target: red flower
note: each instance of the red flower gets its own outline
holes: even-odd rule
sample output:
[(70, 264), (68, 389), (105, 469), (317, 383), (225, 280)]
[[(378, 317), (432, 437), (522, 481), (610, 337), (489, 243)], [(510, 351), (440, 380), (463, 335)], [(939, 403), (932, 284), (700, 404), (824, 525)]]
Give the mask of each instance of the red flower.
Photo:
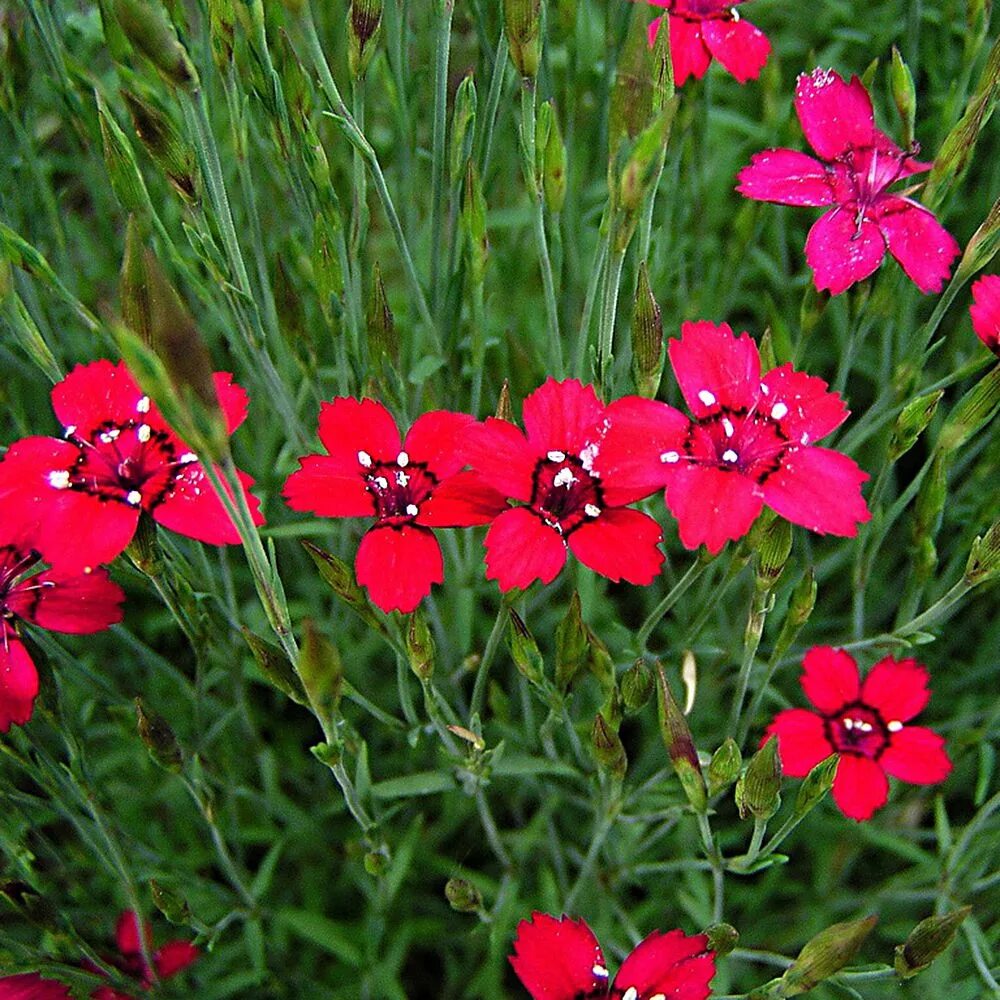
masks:
[(0, 732), (7, 732), (12, 723), (23, 725), (30, 719), (35, 698), (38, 693), (38, 676), (34, 665), (18, 634), (16, 622), (22, 620), (53, 631), (76, 634), (88, 634), (102, 630), (122, 620), (121, 604), (125, 595), (103, 569), (81, 574), (70, 574), (63, 570), (51, 569), (38, 572), (40, 555), (24, 537), (5, 528), (0, 530)]
[(551, 378), (524, 400), (523, 417), (526, 434), (504, 420), (490, 418), (469, 430), (469, 461), (485, 483), (522, 505), (504, 509), (491, 526), (485, 538), (487, 577), (498, 581), (501, 590), (525, 589), (536, 579), (549, 584), (565, 564), (567, 546), (588, 567), (609, 579), (647, 585), (657, 576), (662, 562), (660, 528), (651, 517), (624, 506), (655, 491), (656, 485), (643, 492), (622, 488), (615, 478), (598, 471), (598, 463), (616, 458), (605, 438), (619, 408), (629, 398), (604, 406), (591, 388), (573, 380), (558, 382)]
[[(240, 537), (210, 485), (197, 458), (167, 425), (155, 405), (142, 391), (124, 364), (101, 360), (77, 367), (52, 389), (52, 403), (57, 418), (64, 427), (64, 438), (30, 437), (13, 443), (0, 466), (0, 499), (8, 517), (35, 532), (44, 559), (65, 570), (83, 570), (114, 559), (129, 544), (143, 510), (165, 527), (201, 541), (213, 544), (237, 543)], [(215, 374), (215, 388), (231, 434), (246, 417), (247, 395), (225, 372)], [(256, 523), (263, 523), (255, 498), (246, 494)], [(245, 489), (253, 483), (249, 476), (239, 473)]]
[[(340, 397), (322, 405), (319, 418), (319, 437), (329, 454), (301, 457), (301, 468), (287, 479), (283, 493), (291, 509), (332, 517), (376, 517), (376, 524), (363, 536), (356, 560), (356, 576), (375, 604), (383, 610), (413, 611), (435, 583), (443, 582), (442, 553), (431, 528), (487, 523), (502, 508), (503, 498), (484, 488), (473, 474), (460, 472), (465, 463), (459, 448), (463, 433), (474, 421), (471, 416), (443, 410), (423, 414), (414, 423), (403, 442), (391, 414), (377, 400)], [(451, 487), (447, 495), (439, 493), (443, 483)]]
[(675, 81), (679, 87), (691, 76), (699, 79), (706, 73), (713, 56), (741, 83), (757, 78), (768, 57), (771, 47), (767, 37), (757, 28), (743, 19), (734, 8), (746, 0), (646, 0), (652, 5), (667, 9), (667, 14), (654, 20), (649, 27), (649, 40), (651, 47), (665, 17), (669, 26), (671, 55)]
[(1000, 356), (1000, 275), (986, 275), (977, 280), (972, 286), (973, 304), (970, 308), (973, 329), (986, 346), (995, 354)]
[(693, 419), (664, 403), (635, 397), (620, 401), (598, 470), (641, 495), (666, 485), (666, 504), (678, 522), (681, 542), (692, 549), (704, 543), (712, 554), (747, 532), (765, 504), (790, 521), (821, 533), (855, 536), (858, 524), (871, 518), (859, 487), (868, 477), (853, 460), (833, 450), (813, 446), (813, 442), (835, 430), (849, 414), (841, 399), (819, 378), (796, 372), (787, 364), (761, 375), (758, 347), (746, 332), (734, 339), (730, 326), (702, 321), (682, 324), (681, 337), (670, 342), (668, 355)]
[[(120, 955), (113, 963), (122, 971), (136, 980), (142, 990), (149, 990), (153, 983), (152, 971), (143, 957), (137, 917), (132, 911), (125, 911), (119, 919), (116, 930), (116, 940)], [(54, 981), (45, 979), (36, 973), (31, 973), (0, 979), (0, 1000), (69, 1000), (70, 993), (66, 987)], [(188, 942), (178, 940), (166, 943), (151, 956), (157, 979), (167, 979), (181, 971), (195, 961), (199, 954), (198, 948)], [(92, 1000), (133, 1000), (133, 996), (102, 985), (90, 994)], [(91, 963), (84, 961), (81, 965), (91, 971), (99, 971)], [(146, 939), (151, 940), (151, 926), (146, 924)]]
[(798, 206), (835, 206), (812, 226), (804, 249), (818, 289), (837, 294), (872, 274), (881, 264), (887, 248), (922, 292), (939, 292), (959, 251), (958, 244), (928, 210), (903, 194), (889, 194), (887, 189), (898, 180), (930, 169), (931, 164), (916, 160), (875, 127), (872, 100), (856, 75), (848, 85), (835, 71), (818, 69), (797, 79), (795, 105), (804, 134), (820, 159), (789, 149), (770, 149), (754, 155), (750, 164), (739, 172), (737, 190), (748, 198)]
[(817, 764), (835, 752), (840, 757), (831, 794), (843, 814), (858, 821), (867, 819), (886, 802), (888, 793), (887, 774), (914, 784), (932, 784), (944, 780), (953, 768), (944, 748), (944, 740), (928, 728), (904, 725), (925, 707), (929, 699), (927, 668), (912, 659), (896, 660), (890, 656), (878, 661), (861, 684), (856, 662), (846, 651), (823, 646), (810, 648), (803, 661), (802, 685), (806, 695), (819, 712), (795, 708), (778, 713), (763, 739), (776, 735), (783, 772), (793, 777), (803, 777)]
[(715, 972), (714, 953), (707, 949), (708, 940), (705, 935), (687, 936), (677, 929), (661, 935), (657, 930), (640, 942), (626, 958), (612, 984), (599, 943), (585, 922), (564, 916), (558, 919), (535, 911), (530, 919), (519, 922), (510, 963), (534, 1000), (597, 1000), (604, 997), (622, 1000), (704, 1000), (709, 994), (709, 984)]

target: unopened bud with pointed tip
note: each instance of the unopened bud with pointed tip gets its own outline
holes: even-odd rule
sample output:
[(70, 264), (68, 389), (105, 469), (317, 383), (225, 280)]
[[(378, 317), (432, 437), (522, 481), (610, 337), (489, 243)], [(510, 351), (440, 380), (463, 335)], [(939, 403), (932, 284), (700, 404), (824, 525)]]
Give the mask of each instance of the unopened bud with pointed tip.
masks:
[(655, 682), (652, 672), (641, 658), (625, 671), (621, 677), (620, 686), (622, 701), (627, 711), (635, 713), (640, 711), (648, 702), (653, 693)]
[(504, 0), (503, 4), (505, 25), (511, 58), (518, 72), (522, 78), (533, 80), (537, 75), (540, 60), (542, 41), (541, 36), (542, 0)]
[(585, 627), (589, 651), (588, 666), (592, 675), (596, 678), (605, 694), (609, 697), (616, 688), (616, 670), (614, 661), (607, 646), (589, 627)]
[(136, 134), (156, 164), (163, 172), (174, 189), (190, 204), (197, 198), (198, 172), (194, 151), (166, 112), (149, 99), (124, 89), (122, 95), (127, 107)]
[(919, 923), (908, 936), (904, 943), (896, 947), (894, 965), (897, 973), (901, 979), (910, 979), (925, 969), (951, 946), (960, 926), (972, 911), (972, 906), (966, 906), (947, 914), (930, 916)]
[(707, 771), (708, 793), (711, 797), (726, 789), (739, 777), (743, 760), (739, 746), (733, 738), (729, 736), (715, 752), (712, 757)]
[(150, 205), (150, 198), (131, 145), (126, 135), (114, 119), (102, 97), (98, 93), (96, 101), (105, 164), (113, 192), (124, 210), (130, 213), (147, 213)]
[(472, 283), (478, 287), (483, 284), (489, 252), (489, 241), (486, 226), (486, 202), (474, 160), (470, 157), (467, 161), (461, 220), (467, 238), (468, 254)]
[(649, 48), (646, 21), (642, 8), (635, 6), (631, 12), (628, 32), (618, 57), (615, 76), (611, 91), (608, 124), (609, 155), (613, 159), (622, 141), (639, 135), (650, 123), (653, 113), (653, 66)]
[(966, 393), (955, 407), (942, 428), (937, 444), (938, 450), (950, 454), (956, 450), (990, 421), (1000, 406), (1000, 365), (996, 365), (974, 386)]
[(546, 209), (553, 214), (561, 212), (565, 201), (567, 186), (567, 154), (557, 115), (551, 100), (541, 106), (548, 109), (546, 113), (548, 120), (544, 133), (544, 144), (539, 146), (540, 166)]
[(303, 640), (296, 668), (311, 707), (326, 728), (332, 728), (338, 714), (343, 685), (343, 666), (338, 649), (331, 641), (319, 633), (311, 619), (304, 619), (303, 624)]
[(331, 589), (335, 595), (371, 626), (384, 635), (386, 626), (376, 613), (362, 588), (357, 582), (353, 569), (337, 556), (308, 541), (303, 540), (302, 544), (319, 570), (321, 577)]
[(662, 664), (656, 663), (656, 677), (658, 701), (658, 715), (661, 737), (689, 802), (696, 812), (704, 812), (707, 806), (707, 791), (697, 752), (689, 726), (669, 687)]
[(477, 913), (481, 911), (483, 902), (481, 892), (468, 880), (452, 876), (446, 883), (444, 893), (447, 900), (452, 909), (461, 913)]
[(619, 735), (607, 721), (602, 713), (598, 712), (593, 725), (591, 735), (594, 754), (600, 768), (617, 780), (623, 779), (627, 768), (627, 758), (625, 750)]
[(586, 665), (590, 652), (587, 630), (583, 622), (581, 602), (578, 592), (574, 591), (566, 613), (556, 628), (555, 641), (555, 682), (558, 689), (563, 692), (567, 691), (580, 670)]
[(509, 383), (509, 379), (505, 378), (501, 387), (495, 412), (495, 418), (513, 423), (513, 411)]
[(524, 621), (514, 610), (510, 608), (509, 617), (508, 642), (512, 658), (518, 670), (531, 684), (540, 685), (543, 680), (543, 660), (536, 641)]
[(135, 698), (138, 732), (152, 759), (161, 767), (173, 773), (178, 773), (182, 770), (183, 758), (182, 751), (175, 735), (168, 722), (160, 715), (147, 709), (140, 698)]
[(241, 626), (241, 631), (258, 667), (268, 682), (298, 704), (306, 706), (309, 701), (301, 680), (288, 657), (283, 650), (262, 639), (245, 626)]
[(793, 963), (781, 977), (781, 997), (791, 997), (807, 992), (839, 971), (852, 960), (879, 919), (874, 915), (860, 920), (840, 923), (825, 929), (811, 939), (803, 948)]
[(931, 421), (945, 390), (938, 390), (918, 397), (905, 405), (896, 421), (889, 447), (889, 461), (893, 462), (910, 450)]
[(435, 661), (435, 644), (424, 612), (419, 606), (409, 617), (406, 630), (405, 644), (411, 670), (424, 683), (433, 676)]
[(384, 0), (352, 0), (347, 17), (348, 39), (348, 57), (351, 74), (354, 79), (362, 79), (376, 50), (377, 37), (380, 31), (384, 4)]
[(472, 144), (474, 136), (477, 110), (477, 92), (472, 71), (470, 69), (460, 83), (455, 93), (452, 118), (450, 154), (449, 161), (451, 179), (456, 182), (461, 176), (461, 172), (472, 152)]
[(164, 79), (172, 85), (193, 89), (198, 86), (198, 76), (185, 48), (179, 41), (175, 30), (158, 0), (114, 0), (114, 13), (122, 30), (131, 44), (150, 60)]
[(809, 567), (794, 588), (790, 597), (788, 610), (771, 657), (776, 661), (782, 657), (792, 645), (802, 628), (811, 616), (817, 598), (817, 586), (813, 567)]
[(1000, 575), (1000, 521), (995, 521), (985, 535), (978, 537), (974, 540), (966, 566), (964, 576), (965, 582), (970, 586), (974, 586)]
[(905, 149), (909, 148), (913, 142), (916, 105), (915, 87), (912, 74), (896, 46), (892, 46), (890, 73), (890, 81), (892, 96), (903, 126), (901, 146)]
[(191, 915), (189, 906), (183, 895), (176, 890), (164, 885), (156, 879), (151, 879), (149, 885), (151, 896), (154, 904), (163, 916), (172, 924), (184, 925), (190, 923)]
[(741, 818), (745, 818), (750, 815), (759, 820), (766, 820), (775, 814), (780, 806), (780, 793), (782, 773), (778, 749), (777, 737), (771, 736), (767, 741), (753, 756), (737, 782), (735, 792), (735, 799)]
[(739, 941), (740, 936), (738, 931), (731, 924), (719, 922), (709, 926), (703, 932), (708, 938), (708, 950), (714, 953), (716, 958), (724, 957), (734, 950)]
[(772, 590), (778, 582), (786, 564), (792, 548), (792, 531), (791, 524), (783, 518), (777, 517), (767, 527), (760, 538), (756, 552), (757, 556), (756, 567), (756, 585), (759, 590), (768, 591)]
[(396, 333), (394, 318), (388, 303), (385, 286), (382, 277), (380, 265), (377, 261), (374, 266), (367, 312), (367, 322), (369, 350), (372, 361), (378, 364), (384, 359), (395, 365), (399, 358), (399, 339)]
[(632, 337), (632, 363), (633, 375), (637, 391), (640, 396), (651, 399), (655, 398), (659, 388), (666, 356), (663, 332), (662, 313), (650, 286), (646, 261), (640, 262), (636, 294), (633, 305), (631, 331)]
[(794, 805), (794, 815), (799, 818), (803, 817), (810, 811), (829, 793), (832, 788), (839, 761), (839, 755), (832, 754), (812, 768), (805, 777), (802, 784), (799, 788)]

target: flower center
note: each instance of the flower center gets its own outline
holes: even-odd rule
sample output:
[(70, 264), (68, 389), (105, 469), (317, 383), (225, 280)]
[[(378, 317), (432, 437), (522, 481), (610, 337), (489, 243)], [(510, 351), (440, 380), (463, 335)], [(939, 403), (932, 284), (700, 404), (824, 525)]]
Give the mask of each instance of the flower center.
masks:
[(534, 469), (531, 507), (545, 522), (565, 537), (582, 524), (599, 516), (603, 508), (603, 500), (599, 479), (586, 469), (580, 457), (554, 450), (548, 452), (545, 459), (538, 461)]
[(890, 729), (877, 711), (860, 703), (853, 703), (843, 708), (835, 715), (826, 718), (827, 737), (837, 751), (877, 759), (888, 743)]
[(34, 550), (24, 551), (11, 544), (0, 547), (0, 618), (10, 621), (19, 616), (10, 609), (8, 601), (13, 592), (18, 591), (38, 590), (46, 586), (51, 587), (55, 585), (51, 580), (33, 586), (25, 575), (39, 563), (41, 556)]
[(367, 489), (375, 501), (376, 515), (379, 520), (415, 518), (419, 513), (421, 504), (429, 497), (438, 483), (437, 479), (427, 468), (425, 463), (412, 463), (406, 452), (401, 451), (394, 462), (375, 461), (368, 453), (360, 451), (358, 457)]

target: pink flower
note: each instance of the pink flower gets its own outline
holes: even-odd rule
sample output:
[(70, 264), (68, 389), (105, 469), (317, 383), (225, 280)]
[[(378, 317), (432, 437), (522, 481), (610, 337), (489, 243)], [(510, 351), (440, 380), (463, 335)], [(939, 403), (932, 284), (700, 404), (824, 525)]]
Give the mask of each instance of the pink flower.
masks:
[(814, 442), (836, 429), (849, 414), (842, 400), (821, 379), (794, 371), (789, 363), (761, 375), (758, 347), (746, 332), (734, 339), (731, 327), (703, 321), (682, 323), (681, 338), (670, 341), (669, 357), (692, 418), (666, 404), (636, 397), (620, 401), (596, 469), (641, 496), (665, 485), (667, 506), (678, 522), (680, 539), (688, 549), (703, 544), (715, 554), (729, 541), (745, 535), (765, 504), (790, 521), (821, 533), (854, 537), (858, 524), (871, 518), (859, 488), (868, 477), (853, 460), (836, 451), (814, 446)]
[[(205, 471), (187, 445), (172, 430), (123, 364), (101, 360), (76, 367), (52, 389), (52, 403), (57, 418), (64, 428), (64, 438), (30, 437), (13, 443), (0, 464), (0, 499), (9, 518), (35, 532), (42, 557), (62, 570), (81, 571), (116, 558), (131, 541), (143, 510), (166, 528), (210, 544), (238, 543), (239, 535), (205, 476)], [(215, 374), (215, 388), (231, 434), (243, 421), (247, 410), (247, 394), (225, 373)], [(263, 523), (254, 497), (246, 495), (256, 523)], [(239, 473), (245, 490), (253, 483), (249, 476)]]
[(557, 576), (566, 561), (567, 547), (590, 569), (613, 580), (649, 585), (659, 572), (664, 557), (658, 547), (662, 532), (653, 518), (625, 506), (656, 490), (655, 486), (643, 492), (622, 489), (613, 477), (598, 472), (597, 462), (614, 459), (613, 449), (606, 454), (606, 436), (624, 399), (605, 407), (591, 388), (573, 380), (560, 382), (550, 378), (523, 401), (524, 433), (507, 421), (491, 418), (469, 430), (468, 460), (486, 484), (518, 504), (503, 510), (490, 527), (485, 539), (487, 578), (497, 580), (501, 590), (525, 589), (538, 579), (547, 584)]
[(531, 920), (523, 920), (518, 924), (511, 964), (533, 1000), (573, 1000), (609, 998), (624, 1000), (650, 1000), (657, 995), (674, 1000), (706, 1000), (710, 991), (709, 984), (715, 973), (714, 953), (707, 948), (708, 940), (705, 935), (687, 936), (679, 930), (662, 933), (655, 931), (638, 944), (626, 958), (612, 983), (599, 942), (584, 921), (567, 917), (557, 918), (534, 911)]
[(973, 304), (970, 308), (973, 329), (986, 346), (995, 354), (1000, 356), (1000, 275), (986, 275), (977, 280), (972, 286)]
[(804, 250), (818, 289), (837, 294), (870, 275), (880, 266), (887, 248), (922, 292), (940, 292), (960, 247), (929, 210), (903, 194), (888, 193), (893, 182), (930, 169), (931, 164), (916, 160), (875, 127), (873, 106), (866, 90), (856, 75), (848, 84), (833, 70), (818, 69), (798, 77), (795, 102), (804, 135), (820, 159), (789, 149), (772, 149), (757, 153), (739, 174), (737, 190), (748, 198), (798, 206), (835, 206), (816, 221), (809, 233)]
[[(465, 431), (475, 422), (472, 416), (444, 410), (425, 413), (415, 421), (403, 442), (391, 414), (377, 400), (340, 397), (322, 405), (319, 418), (319, 437), (329, 454), (301, 457), (299, 470), (288, 477), (283, 494), (290, 508), (330, 517), (376, 517), (376, 522), (363, 538), (356, 558), (356, 575), (374, 603), (383, 610), (413, 611), (435, 583), (443, 582), (442, 552), (431, 528), (487, 523), (503, 506), (503, 498), (482, 486), (475, 475), (460, 471), (466, 463), (459, 447)], [(451, 487), (445, 496), (442, 486)]]
[(646, 0), (650, 4), (668, 10), (663, 17), (655, 19), (649, 26), (649, 42), (652, 47), (664, 17), (669, 25), (671, 53), (675, 82), (680, 87), (690, 76), (701, 79), (714, 56), (740, 83), (757, 78), (768, 57), (771, 46), (766, 36), (757, 28), (743, 19), (735, 8), (745, 0)]
[(847, 652), (822, 645), (808, 650), (803, 662), (802, 687), (817, 712), (794, 708), (778, 713), (763, 739), (776, 735), (783, 772), (793, 777), (803, 777), (817, 764), (836, 752), (839, 760), (831, 794), (843, 814), (858, 821), (866, 820), (888, 800), (888, 775), (914, 784), (932, 784), (944, 780), (952, 769), (942, 738), (928, 728), (904, 725), (926, 707), (929, 697), (927, 669), (912, 659), (896, 660), (890, 656), (878, 661), (861, 684), (856, 662)]

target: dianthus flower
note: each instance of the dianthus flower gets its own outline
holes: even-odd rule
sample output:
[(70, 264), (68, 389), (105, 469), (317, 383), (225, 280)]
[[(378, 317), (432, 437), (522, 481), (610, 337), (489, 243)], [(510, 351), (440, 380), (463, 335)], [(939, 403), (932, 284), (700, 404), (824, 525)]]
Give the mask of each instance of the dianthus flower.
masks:
[(98, 569), (88, 573), (72, 574), (56, 569), (41, 570), (39, 553), (32, 545), (29, 538), (3, 525), (0, 529), (0, 732), (7, 732), (11, 724), (23, 725), (30, 719), (39, 684), (35, 666), (18, 633), (17, 621), (25, 621), (43, 628), (64, 633), (87, 634), (103, 630), (122, 620), (123, 591), (109, 579), (106, 569)]
[(584, 921), (567, 917), (557, 918), (536, 911), (530, 920), (522, 920), (518, 925), (513, 954), (509, 959), (517, 975), (534, 1000), (666, 1000), (706, 1000), (710, 991), (709, 984), (715, 973), (714, 953), (708, 949), (706, 935), (687, 936), (679, 930), (662, 933), (655, 931), (638, 944), (627, 957), (612, 982), (598, 940)]
[[(120, 955), (111, 961), (114, 965), (137, 982), (137, 987), (147, 992), (153, 985), (152, 971), (143, 956), (137, 917), (132, 911), (125, 911), (119, 919), (116, 930), (116, 942)], [(34, 972), (0, 979), (0, 1000), (69, 1000), (69, 990), (60, 983), (46, 979)], [(167, 979), (182, 971), (197, 959), (200, 951), (187, 941), (175, 940), (166, 943), (151, 955), (157, 979)], [(102, 985), (89, 994), (93, 1000), (134, 1000), (133, 995)], [(95, 972), (100, 970), (85, 960), (82, 967)], [(147, 923), (146, 932), (147, 940), (151, 940), (151, 928)]]
[(862, 684), (855, 660), (844, 650), (821, 646), (810, 649), (804, 657), (801, 684), (806, 695), (818, 711), (791, 708), (777, 714), (764, 738), (776, 735), (783, 772), (793, 777), (803, 777), (817, 764), (835, 752), (839, 758), (832, 790), (833, 799), (845, 815), (858, 821), (866, 820), (888, 800), (888, 775), (914, 784), (932, 784), (944, 780), (952, 769), (942, 738), (926, 727), (904, 725), (924, 709), (929, 699), (928, 671), (913, 659), (897, 660), (889, 655), (874, 665)]
[(858, 524), (871, 518), (859, 488), (868, 477), (853, 460), (836, 451), (815, 446), (813, 442), (835, 430), (849, 414), (841, 399), (822, 379), (794, 371), (789, 363), (761, 375), (758, 347), (746, 332), (735, 338), (729, 325), (703, 321), (682, 323), (681, 336), (668, 344), (671, 363), (692, 418), (665, 403), (636, 397), (621, 401), (607, 436), (597, 469), (643, 496), (665, 485), (667, 506), (677, 520), (682, 544), (692, 549), (704, 543), (712, 554), (747, 532), (765, 504), (790, 521), (821, 533), (854, 537)]
[[(0, 497), (6, 516), (36, 532), (38, 546), (45, 560), (66, 570), (84, 570), (117, 557), (131, 541), (143, 510), (164, 527), (210, 544), (238, 543), (239, 534), (212, 488), (196, 455), (173, 431), (123, 363), (101, 360), (76, 367), (52, 389), (53, 410), (64, 429), (64, 438), (30, 437), (13, 443), (0, 463)], [(215, 388), (230, 434), (244, 421), (247, 409), (247, 394), (225, 373), (214, 374)], [(247, 500), (256, 523), (263, 523), (256, 500), (247, 492)], [(241, 471), (240, 478), (245, 491), (254, 481)]]
[(973, 305), (969, 308), (974, 331), (986, 346), (995, 354), (1000, 356), (1000, 275), (987, 275), (978, 279), (972, 286)]
[(651, 22), (649, 29), (649, 44), (653, 46), (658, 31), (665, 19), (669, 27), (671, 55), (675, 82), (679, 87), (691, 76), (699, 80), (705, 74), (714, 56), (740, 83), (757, 78), (768, 57), (771, 47), (767, 37), (757, 28), (743, 19), (735, 8), (746, 0), (647, 0), (651, 5), (666, 9), (667, 13)]
[(862, 82), (855, 75), (848, 84), (835, 71), (818, 69), (797, 78), (795, 106), (805, 137), (820, 159), (789, 149), (770, 149), (756, 154), (738, 176), (737, 190), (746, 197), (793, 206), (835, 206), (812, 225), (804, 249), (817, 289), (839, 294), (878, 269), (887, 249), (924, 293), (940, 291), (960, 247), (930, 211), (903, 193), (889, 193), (888, 188), (898, 180), (929, 170), (932, 164), (915, 160), (914, 151), (900, 150), (889, 137), (875, 127), (872, 102)]
[[(471, 416), (443, 410), (423, 414), (413, 424), (403, 442), (392, 415), (377, 400), (340, 397), (322, 405), (319, 418), (319, 438), (329, 454), (301, 457), (300, 468), (287, 479), (283, 494), (290, 508), (329, 517), (376, 517), (376, 522), (362, 538), (356, 560), (356, 575), (374, 603), (384, 611), (412, 612), (435, 584), (443, 581), (442, 553), (431, 528), (485, 524), (502, 508), (503, 498), (482, 487), (475, 475), (460, 471), (466, 463), (460, 449), (462, 434), (475, 422)], [(450, 487), (447, 497), (438, 493), (442, 484)]]
[(519, 504), (505, 509), (492, 523), (485, 538), (487, 577), (498, 581), (501, 590), (526, 589), (534, 580), (551, 583), (565, 564), (567, 547), (590, 569), (612, 580), (647, 585), (657, 576), (662, 562), (660, 529), (652, 517), (624, 506), (656, 490), (655, 486), (643, 492), (623, 488), (614, 477), (599, 472), (599, 462), (611, 462), (615, 457), (606, 444), (606, 436), (624, 399), (606, 406), (599, 401), (593, 389), (574, 380), (560, 382), (550, 378), (523, 401), (524, 432), (505, 420), (490, 418), (468, 430), (468, 460), (487, 485)]

